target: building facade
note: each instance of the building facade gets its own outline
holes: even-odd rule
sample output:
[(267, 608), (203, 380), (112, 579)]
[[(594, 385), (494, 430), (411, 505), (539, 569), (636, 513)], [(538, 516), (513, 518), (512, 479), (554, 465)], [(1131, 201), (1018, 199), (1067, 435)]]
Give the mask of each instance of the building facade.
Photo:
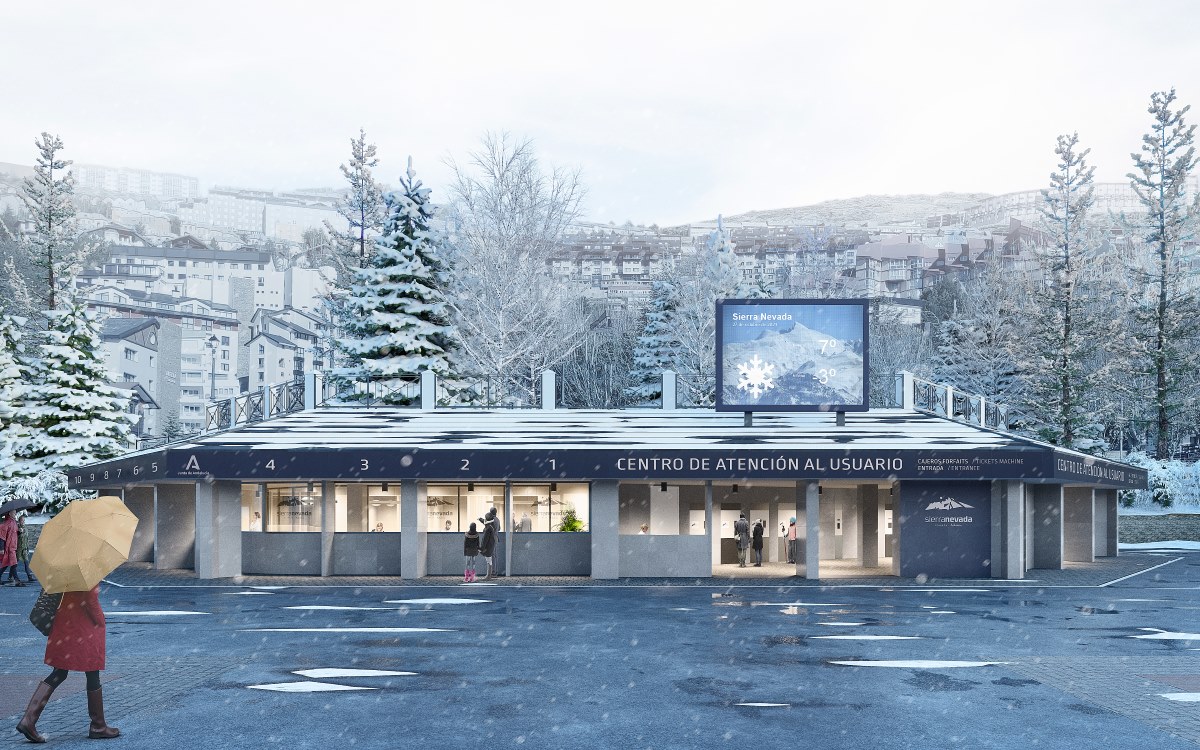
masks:
[[(836, 415), (829, 413), (756, 414), (748, 425), (742, 415), (698, 410), (575, 411), (555, 408), (552, 376), (543, 381), (543, 408), (523, 411), (438, 408), (436, 382), (425, 373), (418, 408), (354, 407), (329, 403), (319, 376), (308, 374), (302, 385), (265, 389), (260, 403), (264, 416), (286, 411), (282, 404), (303, 405), (286, 414), (68, 472), (71, 487), (121, 495), (141, 520), (130, 559), (194, 571), (201, 579), (243, 575), (462, 575), (462, 532), (492, 507), (502, 519), (497, 568), (504, 575), (574, 575), (605, 579), (629, 577), (705, 577), (729, 571), (734, 562), (733, 523), (741, 513), (767, 527), (765, 572), (782, 578), (839, 575), (1020, 579), (1030, 571), (1117, 554), (1117, 490), (1145, 487), (1147, 475), (1140, 469), (920, 411), (915, 380), (903, 378), (902, 407)], [(792, 518), (798, 530), (796, 562), (787, 562), (786, 534)]]

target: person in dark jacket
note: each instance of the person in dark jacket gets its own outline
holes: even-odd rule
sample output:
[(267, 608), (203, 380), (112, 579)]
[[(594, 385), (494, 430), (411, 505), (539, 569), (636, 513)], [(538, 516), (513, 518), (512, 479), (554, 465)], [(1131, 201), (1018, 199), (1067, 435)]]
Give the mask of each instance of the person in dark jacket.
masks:
[(483, 517), (478, 520), (483, 523), (483, 530), (480, 545), (480, 553), (485, 559), (487, 563), (487, 570), (484, 581), (493, 577), (495, 566), (495, 556), (497, 537), (499, 530), (499, 521), (495, 507), (491, 507)]
[(737, 541), (737, 550), (739, 567), (746, 567), (746, 558), (750, 540), (749, 533), (749, 525), (744, 513), (741, 513), (734, 525), (734, 534)]
[(29, 567), (30, 554), (29, 547), (29, 535), (25, 528), (25, 518), (23, 513), (17, 520), (18, 524), (18, 533), (17, 554), (18, 562), (24, 569), (27, 583), (35, 582), (35, 579)]
[(465, 536), (464, 545), (465, 566), (464, 577), (464, 581), (468, 583), (475, 581), (476, 569), (476, 558), (480, 552), (480, 538), (477, 532), (476, 523), (471, 523), (468, 531)]
[(36, 723), (54, 691), (66, 678), (69, 670), (85, 672), (90, 723), (88, 737), (93, 740), (119, 737), (119, 730), (106, 724), (99, 673), (105, 666), (106, 637), (105, 618), (99, 602), (97, 586), (87, 592), (64, 592), (47, 641), (44, 662), (53, 668), (51, 674), (37, 686), (26, 710), (15, 729), (33, 743), (44, 743), (47, 739), (36, 731)]
[(752, 533), (752, 547), (754, 551), (755, 567), (762, 567), (762, 557), (764, 530), (764, 523), (760, 520), (755, 523)]

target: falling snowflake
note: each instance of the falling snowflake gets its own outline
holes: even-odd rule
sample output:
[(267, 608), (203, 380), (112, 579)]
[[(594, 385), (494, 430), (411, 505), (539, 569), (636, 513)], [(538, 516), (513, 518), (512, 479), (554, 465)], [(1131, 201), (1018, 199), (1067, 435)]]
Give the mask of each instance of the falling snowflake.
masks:
[(738, 389), (749, 392), (754, 398), (758, 398), (766, 391), (775, 387), (772, 377), (775, 366), (762, 362), (757, 354), (754, 354), (748, 363), (744, 363), (737, 365), (739, 372)]

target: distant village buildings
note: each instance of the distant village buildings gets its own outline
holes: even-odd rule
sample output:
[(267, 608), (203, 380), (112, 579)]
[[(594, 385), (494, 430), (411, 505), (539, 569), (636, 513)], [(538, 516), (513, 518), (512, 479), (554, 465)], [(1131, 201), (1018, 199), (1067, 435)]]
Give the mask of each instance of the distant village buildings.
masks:
[[(271, 191), (218, 186), (202, 192), (196, 177), (97, 165), (76, 165), (79, 228), (105, 249), (103, 261), (81, 273), (76, 282), (90, 308), (106, 316), (101, 345), (117, 386), (129, 389), (139, 435), (161, 435), (167, 427), (193, 433), (203, 428), (205, 404), (330, 366), (333, 334), (320, 304), (331, 269), (312, 269), (297, 260), (306, 231), (345, 224), (335, 208), (340, 193), (330, 189)], [(1028, 269), (1050, 239), (1040, 230), (1041, 190), (1029, 190), (988, 197), (962, 210), (893, 223), (848, 223), (752, 220), (725, 221), (743, 278), (784, 297), (864, 297), (891, 301), (906, 322), (920, 324), (920, 294), (948, 276), (965, 276), (989, 264)], [(615, 311), (639, 312), (649, 299), (653, 279), (701, 253), (718, 223), (713, 220), (670, 229), (580, 223), (547, 259), (547, 276), (580, 284), (593, 301)], [(15, 219), (18, 231), (29, 229), (19, 185), (29, 168), (0, 163), (0, 213)], [(1141, 206), (1128, 183), (1097, 183), (1095, 213), (1103, 217), (1136, 216)]]

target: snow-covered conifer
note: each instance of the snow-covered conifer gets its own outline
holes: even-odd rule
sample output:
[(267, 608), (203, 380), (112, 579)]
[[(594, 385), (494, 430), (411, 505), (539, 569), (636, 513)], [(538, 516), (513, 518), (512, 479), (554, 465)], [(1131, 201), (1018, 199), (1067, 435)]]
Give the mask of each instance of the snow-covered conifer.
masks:
[(1168, 458), (1173, 426), (1193, 398), (1194, 379), (1190, 376), (1200, 368), (1200, 354), (1193, 343), (1200, 332), (1200, 305), (1194, 293), (1190, 270), (1192, 259), (1183, 257), (1186, 242), (1195, 232), (1194, 224), (1200, 211), (1200, 196), (1189, 202), (1186, 185), (1198, 162), (1194, 145), (1195, 125), (1186, 125), (1184, 118), (1190, 106), (1174, 109), (1175, 89), (1165, 92), (1153, 92), (1148, 110), (1153, 119), (1151, 131), (1143, 136), (1141, 153), (1132, 155), (1136, 171), (1128, 174), (1133, 188), (1147, 212), (1140, 232), (1149, 256), (1136, 273), (1148, 292), (1138, 301), (1134, 313), (1139, 359), (1138, 373), (1151, 382), (1156, 438), (1155, 448), (1158, 458)]
[(128, 399), (109, 383), (110, 378), (101, 356), (98, 320), (81, 301), (59, 293), (59, 308), (46, 312), (48, 327), (37, 358), (30, 362), (29, 381), (21, 386), (19, 397), (21, 408), (7, 431), (13, 462), (7, 469), (7, 476), (32, 476), (43, 470), (72, 468), (119, 455), (130, 447), (132, 440), (132, 417), (127, 413)]
[(457, 344), (457, 332), (448, 322), (448, 311), (444, 296), (444, 270), (441, 252), (442, 237), (429, 226), (434, 215), (427, 190), (415, 177), (410, 161), (407, 176), (400, 180), (402, 189), (386, 194), (388, 215), (368, 266), (355, 271), (353, 284), (347, 302), (349, 313), (346, 330), (338, 345), (352, 364), (342, 377), (384, 379), (416, 375), (426, 369), (444, 378), (451, 373), (450, 357)]
[(44, 132), (35, 143), (40, 151), (32, 178), (24, 179), (22, 198), (32, 219), (32, 231), (23, 235), (22, 244), (42, 276), (36, 292), (45, 309), (54, 310), (58, 297), (78, 272), (82, 261), (75, 245), (77, 231), (73, 201), (74, 179), (68, 168), (73, 162), (60, 158), (59, 153), (63, 148), (62, 139)]
[(652, 284), (652, 294), (650, 304), (645, 314), (645, 324), (634, 351), (634, 369), (630, 376), (635, 384), (627, 390), (627, 395), (638, 404), (662, 398), (662, 371), (675, 369), (679, 346), (675, 316), (680, 304), (680, 289), (677, 281), (667, 277), (656, 279)]
[(1097, 315), (1096, 297), (1109, 298), (1108, 292), (1097, 288), (1096, 261), (1102, 242), (1087, 218), (1094, 202), (1093, 168), (1087, 164), (1088, 149), (1079, 149), (1079, 134), (1059, 135), (1055, 152), (1060, 159), (1048, 189), (1043, 191), (1042, 223), (1052, 245), (1038, 255), (1042, 272), (1041, 283), (1035, 286), (1029, 312), (1030, 335), (1027, 356), (1023, 361), (1028, 427), (1045, 440), (1067, 447), (1089, 449), (1102, 446), (1097, 421), (1088, 417), (1086, 406), (1103, 372), (1097, 356), (1107, 338)]

